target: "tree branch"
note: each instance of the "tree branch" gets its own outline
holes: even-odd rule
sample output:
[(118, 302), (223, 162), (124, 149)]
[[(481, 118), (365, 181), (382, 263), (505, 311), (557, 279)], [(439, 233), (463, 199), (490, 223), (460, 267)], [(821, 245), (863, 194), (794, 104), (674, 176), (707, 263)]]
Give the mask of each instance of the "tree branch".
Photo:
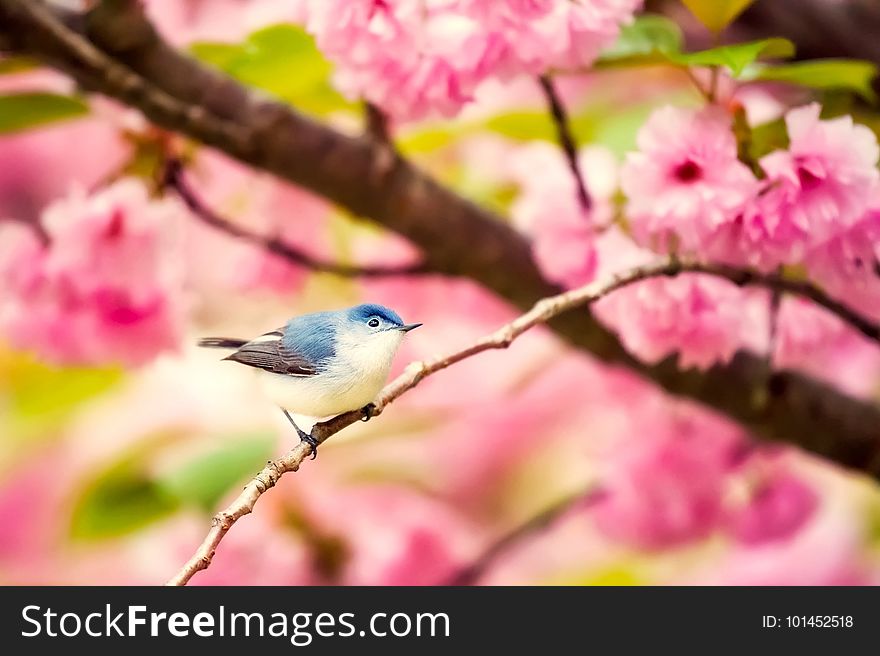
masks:
[(347, 277), (380, 277), (423, 274), (430, 271), (422, 264), (416, 264), (400, 266), (361, 266), (336, 263), (320, 260), (276, 237), (264, 236), (250, 231), (220, 216), (207, 207), (190, 187), (183, 176), (181, 161), (172, 159), (165, 163), (162, 182), (164, 187), (173, 190), (182, 200), (194, 215), (210, 226), (255, 245), (298, 265), (312, 270)]
[(846, 57), (868, 59), (880, 64), (880, 41), (875, 37), (880, 31), (880, 4), (875, 0), (840, 0), (833, 2), (826, 0), (757, 0), (734, 24), (735, 29), (747, 31), (754, 37), (782, 36), (796, 42), (798, 58), (827, 58)]
[[(405, 236), (422, 249), (428, 267), (442, 274), (468, 276), (522, 309), (559, 290), (543, 278), (532, 257), (528, 241), (497, 217), (446, 189), (396, 154), (389, 168), (383, 165), (389, 151), (368, 137), (352, 138), (308, 119), (287, 106), (258, 99), (240, 85), (181, 54), (161, 40), (134, 1), (119, 0), (100, 4), (83, 23), (36, 0), (0, 0), (0, 29), (15, 50), (40, 58), (73, 77), (83, 87), (118, 99), (134, 107), (161, 127), (187, 134), (242, 161), (287, 179)], [(561, 336), (607, 363), (619, 363), (641, 373), (670, 392), (693, 398), (734, 418), (760, 436), (795, 444), (846, 466), (873, 473), (879, 470), (880, 410), (874, 403), (853, 399), (829, 385), (795, 372), (772, 372), (762, 355), (740, 350), (730, 362), (705, 371), (681, 370), (674, 356), (650, 366), (628, 355), (619, 340), (586, 312), (560, 314), (550, 324)]]
[(549, 75), (538, 76), (538, 81), (547, 101), (550, 112), (555, 124), (560, 145), (565, 155), (575, 183), (578, 201), (585, 216), (588, 216), (592, 207), (592, 200), (586, 186), (585, 179), (579, 162), (576, 144), (564, 105), (561, 98), (556, 89), (552, 79)]
[[(727, 278), (724, 269), (700, 264), (686, 264), (671, 258), (617, 274), (604, 281), (596, 281), (580, 288), (540, 300), (529, 311), (490, 334), (459, 350), (429, 360), (410, 363), (404, 372), (382, 390), (375, 401), (368, 418), (380, 415), (388, 405), (416, 386), (427, 377), (475, 355), (489, 350), (507, 348), (521, 335), (537, 325), (544, 324), (564, 312), (593, 302), (617, 290), (637, 282), (660, 276), (675, 276), (685, 272), (700, 272)], [(193, 556), (168, 583), (174, 585), (185, 585), (195, 573), (208, 567), (218, 545), (233, 524), (243, 516), (251, 512), (260, 496), (277, 482), (284, 473), (297, 470), (305, 458), (312, 453), (311, 446), (300, 443), (281, 459), (271, 462), (245, 487), (243, 491), (229, 506), (214, 517), (210, 532)], [(364, 417), (362, 410), (354, 410), (316, 424), (310, 434), (319, 445), (336, 433)], [(748, 282), (770, 287), (778, 281), (771, 277), (749, 274), (744, 278), (740, 272), (735, 272), (734, 282), (741, 284)], [(875, 462), (880, 466), (880, 442), (873, 444)], [(879, 468), (874, 474), (880, 474)]]

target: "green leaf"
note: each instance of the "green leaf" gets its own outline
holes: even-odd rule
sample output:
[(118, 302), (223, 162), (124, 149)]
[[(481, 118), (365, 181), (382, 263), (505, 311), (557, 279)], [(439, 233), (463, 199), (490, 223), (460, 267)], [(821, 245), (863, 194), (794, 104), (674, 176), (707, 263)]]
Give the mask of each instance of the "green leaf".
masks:
[(723, 66), (729, 69), (734, 76), (741, 76), (746, 68), (760, 58), (787, 58), (794, 55), (795, 47), (791, 41), (781, 38), (772, 38), (720, 47), (689, 53), (681, 52), (681, 37), (677, 27), (662, 17), (652, 17), (644, 27), (637, 22), (629, 27), (636, 30), (631, 34), (622, 31), (620, 40), (610, 49), (604, 52), (595, 64), (597, 68), (614, 68), (663, 64), (672, 64), (678, 66)]
[(0, 134), (12, 133), (58, 121), (79, 117), (88, 113), (88, 106), (78, 98), (50, 93), (34, 92), (14, 93), (0, 96)]
[(688, 66), (723, 66), (729, 69), (734, 77), (739, 77), (743, 72), (745, 68), (760, 58), (787, 58), (795, 55), (795, 47), (791, 41), (781, 38), (771, 38), (762, 40), (714, 48), (707, 50), (690, 53), (667, 53), (667, 57), (672, 62)]
[(683, 2), (699, 21), (710, 30), (717, 33), (724, 29), (755, 0), (683, 0)]
[(249, 434), (232, 437), (223, 435), (217, 438), (219, 446), (215, 449), (184, 462), (170, 471), (158, 476), (156, 482), (159, 489), (169, 497), (174, 498), (182, 504), (195, 505), (207, 511), (213, 510), (221, 498), (238, 484), (253, 476), (272, 455), (275, 442), (274, 437), (268, 434)]
[(681, 51), (683, 38), (681, 30), (675, 22), (663, 16), (651, 14), (644, 14), (636, 18), (632, 23), (621, 28), (620, 34), (614, 45), (603, 51), (598, 62), (608, 64), (619, 61), (633, 61), (641, 57), (646, 57), (650, 58), (657, 53), (675, 53)]
[(298, 26), (282, 24), (265, 28), (253, 33), (241, 44), (202, 42), (194, 44), (189, 48), (195, 57), (225, 72), (237, 80), (266, 92), (281, 100), (295, 105), (301, 110), (320, 115), (351, 108), (355, 105), (347, 100), (331, 86), (332, 65), (325, 59), (316, 46), (312, 37)]
[(871, 83), (878, 74), (878, 66), (868, 61), (844, 59), (823, 59), (789, 63), (781, 65), (764, 65), (750, 78), (757, 80), (787, 82), (817, 89), (844, 89), (856, 93), (870, 102), (875, 102), (877, 98)]
[(170, 514), (178, 508), (179, 502), (153, 481), (144, 470), (141, 458), (132, 457), (112, 466), (97, 477), (84, 491), (75, 505), (71, 523), (71, 534), (74, 539), (89, 540), (105, 539), (130, 533)]
[(217, 437), (220, 446), (170, 467), (156, 463), (169, 461), (167, 449), (180, 443), (186, 436), (179, 433), (161, 433), (141, 440), (88, 482), (75, 501), (71, 521), (71, 536), (81, 540), (100, 540), (128, 534), (164, 518), (187, 505), (210, 511), (224, 494), (259, 470), (273, 452), (274, 438), (267, 434), (237, 434), (230, 440), (223, 436)]

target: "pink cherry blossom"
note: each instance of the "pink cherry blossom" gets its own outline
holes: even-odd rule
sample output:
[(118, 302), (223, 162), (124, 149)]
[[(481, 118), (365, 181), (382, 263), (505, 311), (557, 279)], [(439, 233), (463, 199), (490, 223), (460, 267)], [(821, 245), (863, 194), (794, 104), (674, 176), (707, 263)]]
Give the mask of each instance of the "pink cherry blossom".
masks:
[(611, 197), (616, 187), (616, 163), (612, 154), (601, 147), (584, 149), (579, 157), (582, 170), (589, 171), (586, 181), (593, 205), (587, 214), (578, 202), (574, 178), (559, 148), (547, 143), (536, 142), (515, 153), (511, 166), (513, 179), (520, 184), (522, 191), (510, 209), (516, 225), (530, 236), (535, 257), (539, 265), (549, 279), (569, 287), (579, 286), (592, 280), (596, 270), (597, 262), (593, 242), (596, 229), (609, 222), (613, 214)]
[(737, 350), (767, 334), (766, 298), (762, 293), (744, 289), (726, 280), (700, 274), (683, 274), (674, 278), (654, 278), (628, 286), (611, 294), (594, 305), (596, 317), (616, 331), (628, 350), (647, 363), (655, 363), (675, 353), (679, 353), (679, 366), (705, 369), (716, 363), (729, 361)]
[(874, 258), (864, 251), (869, 248), (864, 230), (872, 230), (867, 210), (877, 203), (879, 174), (876, 168), (879, 151), (874, 134), (864, 126), (854, 125), (850, 116), (827, 121), (819, 120), (819, 105), (813, 104), (789, 111), (785, 118), (791, 142), (788, 150), (774, 152), (762, 158), (760, 164), (768, 176), (761, 191), (704, 241), (704, 255), (721, 261), (752, 266), (768, 271), (781, 265), (801, 263), (805, 258), (812, 262), (812, 267), (831, 283), (861, 278), (863, 288), (872, 282), (855, 269)]
[(50, 205), (42, 215), (42, 224), (50, 241), (48, 246), (36, 245), (33, 238), (16, 237), (22, 248), (0, 270), (4, 275), (0, 285), (9, 290), (2, 303), (2, 331), (14, 346), (37, 351), (44, 359), (64, 363), (107, 363), (142, 364), (163, 350), (175, 348), (181, 337), (183, 307), (181, 257), (175, 250), (174, 226), (179, 215), (177, 205), (149, 199), (145, 187), (133, 180), (123, 180), (91, 196), (78, 190)]
[[(760, 352), (766, 349), (768, 332), (767, 295), (761, 290), (741, 288), (726, 280), (701, 274), (683, 274), (672, 278), (660, 277), (629, 285), (594, 303), (592, 308), (597, 318), (617, 333), (628, 350), (646, 362), (654, 363), (678, 352), (680, 366), (706, 368), (716, 363), (729, 360), (739, 348), (748, 348)], [(660, 256), (634, 243), (619, 229), (613, 228), (604, 232), (595, 242), (599, 261), (596, 279), (605, 279), (614, 274), (654, 261)]]
[(739, 541), (749, 544), (757, 544), (768, 541), (789, 539), (807, 522), (818, 505), (818, 496), (816, 491), (786, 466), (780, 463), (761, 463), (767, 467), (767, 471), (759, 472), (749, 484), (748, 497), (744, 504), (732, 511), (726, 521), (728, 531)]
[(568, 68), (590, 65), (602, 47), (616, 38), (620, 24), (631, 19), (641, 0), (592, 0), (578, 3), (463, 0), (312, 0), (307, 2), (307, 29), (314, 35), (321, 50), (338, 65), (335, 78), (343, 91), (353, 97), (363, 97), (377, 104), (398, 119), (417, 119), (433, 113), (451, 117), (472, 99), (477, 86), (490, 77), (542, 72), (550, 68)]
[(830, 293), (867, 315), (880, 319), (880, 250), (880, 193), (871, 201), (871, 208), (855, 225), (839, 235), (806, 253), (805, 262), (810, 275)]
[(301, 0), (288, 0), (281, 2), (277, 0), (145, 0), (144, 5), (148, 16), (165, 38), (178, 47), (199, 41), (239, 42), (256, 29), (282, 22), (295, 22), (303, 19)]
[(739, 213), (746, 202), (756, 194), (758, 183), (748, 168), (737, 159), (737, 149), (729, 118), (716, 108), (693, 111), (667, 106), (654, 112), (638, 134), (638, 151), (628, 155), (621, 171), (621, 186), (627, 197), (627, 214), (634, 235), (640, 243), (667, 249), (675, 242), (688, 251), (698, 251), (708, 236)]
[(861, 585), (870, 583), (869, 566), (864, 554), (862, 521), (852, 503), (841, 497), (841, 490), (828, 490), (825, 482), (825, 493), (822, 501), (789, 539), (767, 540), (743, 544), (712, 565), (711, 571), (704, 572), (699, 577), (700, 582), (717, 585)]
[(460, 0), (457, 4), (465, 11), (478, 18), (481, 24), (501, 35), (506, 46), (500, 64), (500, 70), (509, 73), (542, 73), (549, 69), (573, 69), (591, 65), (602, 48), (611, 44), (618, 35), (620, 26), (629, 22), (642, 4), (642, 0), (588, 0), (581, 2), (555, 2), (551, 0)]
[(660, 256), (652, 251), (640, 246), (617, 225), (613, 225), (598, 236), (595, 242), (598, 260), (596, 279), (604, 280), (614, 275), (633, 268), (645, 265), (658, 260)]
[(776, 349), (773, 355), (774, 365), (780, 368), (798, 369), (818, 378), (829, 382), (855, 396), (869, 396), (873, 394), (880, 379), (880, 347), (834, 315), (810, 301), (793, 297), (787, 297), (782, 300), (777, 319)]
[(808, 233), (794, 224), (781, 220), (785, 199), (771, 188), (768, 192), (759, 194), (753, 198), (748, 199), (732, 219), (723, 224), (703, 241), (702, 255), (712, 260), (737, 266), (753, 267), (765, 272), (770, 272), (785, 263), (801, 262), (807, 247)]
[(646, 549), (666, 547), (705, 537), (718, 527), (723, 517), (723, 497), (726, 477), (734, 468), (742, 438), (740, 433), (720, 420), (653, 417), (653, 422), (613, 449), (602, 462), (601, 485), (604, 494), (595, 505), (594, 516), (597, 527), (609, 537)]
[(820, 106), (816, 103), (791, 110), (785, 115), (790, 141), (788, 150), (774, 152), (762, 158), (760, 163), (771, 181), (770, 194), (779, 196), (778, 216), (766, 218), (804, 232), (810, 245), (817, 246), (844, 232), (860, 220), (868, 208), (880, 176), (876, 167), (880, 153), (876, 138), (868, 127), (855, 124), (849, 115), (825, 121), (819, 119)]
[(324, 53), (337, 64), (336, 80), (341, 90), (353, 98), (364, 97), (378, 104), (393, 116), (402, 119), (420, 118), (432, 112), (453, 116), (471, 98), (478, 83), (492, 70), (502, 45), (498, 37), (486, 31), (476, 20), (436, 2), (423, 3), (410, 0), (314, 0), (308, 4), (307, 27)]

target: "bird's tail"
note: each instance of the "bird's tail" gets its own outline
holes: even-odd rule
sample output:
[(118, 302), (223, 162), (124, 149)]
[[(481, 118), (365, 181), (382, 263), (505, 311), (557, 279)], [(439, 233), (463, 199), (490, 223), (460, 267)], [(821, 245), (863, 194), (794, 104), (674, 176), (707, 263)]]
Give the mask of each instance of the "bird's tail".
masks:
[(248, 342), (242, 339), (219, 337), (209, 337), (200, 339), (197, 343), (199, 347), (214, 348), (231, 348), (235, 349), (241, 347)]

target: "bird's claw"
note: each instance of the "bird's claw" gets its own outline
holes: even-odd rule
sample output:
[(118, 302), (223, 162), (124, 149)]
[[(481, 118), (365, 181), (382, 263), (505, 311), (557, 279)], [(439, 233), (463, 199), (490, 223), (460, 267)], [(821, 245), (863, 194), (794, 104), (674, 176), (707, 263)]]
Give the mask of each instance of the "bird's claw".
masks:
[(302, 441), (307, 443), (311, 447), (312, 455), (311, 459), (315, 459), (317, 455), (318, 442), (313, 436), (302, 431), (300, 431), (299, 436)]
[(361, 409), (362, 416), (361, 421), (365, 422), (369, 421), (372, 417), (376, 407), (374, 403), (369, 403)]
[(315, 459), (317, 454), (317, 449), (319, 442), (309, 433), (305, 433), (295, 422), (290, 414), (285, 408), (281, 408), (282, 412), (296, 431), (301, 440), (307, 443), (311, 447), (312, 453), (312, 459)]

